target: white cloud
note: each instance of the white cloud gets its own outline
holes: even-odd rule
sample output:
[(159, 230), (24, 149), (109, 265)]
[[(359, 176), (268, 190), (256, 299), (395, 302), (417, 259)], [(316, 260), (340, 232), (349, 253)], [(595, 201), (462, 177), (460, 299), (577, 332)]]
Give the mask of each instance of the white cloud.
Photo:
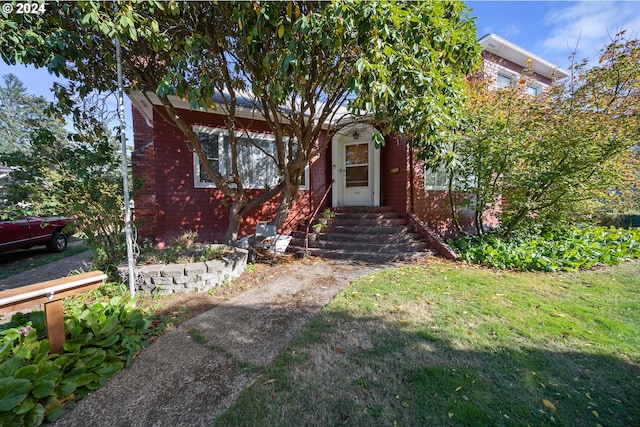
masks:
[(556, 8), (548, 13), (545, 19), (545, 24), (550, 28), (549, 35), (540, 44), (547, 54), (564, 54), (568, 55), (571, 50), (578, 48), (578, 58), (597, 56), (596, 52), (609, 42), (611, 37), (620, 29), (624, 29), (637, 36), (640, 32), (640, 3), (636, 2), (590, 1), (583, 1), (574, 3), (567, 7)]
[(501, 36), (507, 39), (520, 35), (522, 33), (522, 29), (519, 25), (515, 24), (510, 24), (501, 28)]

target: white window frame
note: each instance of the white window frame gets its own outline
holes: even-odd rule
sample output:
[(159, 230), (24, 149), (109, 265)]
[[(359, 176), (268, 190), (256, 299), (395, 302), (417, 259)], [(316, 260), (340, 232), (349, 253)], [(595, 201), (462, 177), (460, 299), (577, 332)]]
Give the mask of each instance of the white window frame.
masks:
[[(223, 137), (228, 135), (228, 130), (225, 128), (221, 128), (196, 125), (191, 128), (196, 133), (203, 133), (215, 135), (219, 138), (219, 162), (220, 172), (224, 177), (228, 172), (226, 169), (226, 163), (223, 159), (230, 154), (225, 152), (225, 146), (223, 143)], [(194, 188), (217, 188), (214, 182), (204, 181), (200, 181), (200, 162), (199, 157), (194, 151), (193, 158)], [(236, 131), (236, 137), (240, 138), (249, 136), (248, 137), (255, 141), (262, 141), (275, 142), (275, 138), (273, 134), (253, 132)], [(305, 169), (305, 184), (300, 186), (299, 189), (304, 190), (309, 190), (309, 166), (307, 165)], [(260, 185), (256, 183), (250, 183), (244, 187), (247, 189), (264, 189), (264, 185)]]
[[(528, 94), (534, 97), (538, 96), (541, 92), (542, 91), (542, 87), (540, 85), (536, 84), (527, 84), (526, 90), (527, 94)], [(535, 91), (535, 93), (531, 93), (530, 90)]]
[[(497, 74), (496, 82), (496, 86), (500, 89), (508, 88), (510, 85), (514, 83), (515, 75), (511, 73), (500, 70)], [(502, 85), (500, 84), (500, 80), (501, 78), (506, 79), (510, 82), (506, 85)]]
[[(448, 182), (449, 178), (444, 165), (442, 165), (435, 171), (430, 168), (425, 167), (424, 172), (424, 182), (425, 190), (436, 191), (449, 191), (449, 184)], [(454, 178), (452, 185), (454, 191), (458, 191), (457, 180)], [(476, 180), (475, 176), (470, 176), (467, 183), (472, 183)], [(444, 182), (438, 182), (439, 179)]]
[[(425, 167), (424, 172), (424, 180), (425, 190), (429, 190), (446, 191), (449, 189), (448, 184), (448, 175), (445, 170), (444, 166), (440, 166), (435, 172), (432, 168)], [(438, 181), (443, 178), (446, 181), (443, 183)]]

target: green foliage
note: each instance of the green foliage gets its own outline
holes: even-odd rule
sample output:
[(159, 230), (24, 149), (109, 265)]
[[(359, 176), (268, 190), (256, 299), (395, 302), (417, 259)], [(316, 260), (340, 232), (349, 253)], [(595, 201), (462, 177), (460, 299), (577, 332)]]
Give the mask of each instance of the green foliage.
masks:
[(156, 249), (152, 241), (146, 241), (142, 247), (137, 261), (142, 264), (173, 263), (179, 263), (202, 262), (222, 258), (233, 253), (234, 249), (226, 245), (218, 244), (208, 244), (196, 243), (197, 236), (197, 232), (186, 232), (169, 240), (167, 249)]
[[(216, 100), (223, 104), (229, 130), (244, 131), (247, 123), (237, 119), (240, 98), (246, 98), (261, 111), (275, 139), (277, 152), (272, 158), (280, 171), (281, 182), (263, 193), (247, 192), (243, 186), (237, 156), (231, 158), (231, 182), (209, 162), (203, 161), (203, 169), (230, 202), (230, 220), (225, 240), (236, 240), (241, 216), (283, 192), (276, 223), (283, 225), (294, 201), (305, 169), (311, 159), (325, 149), (334, 127), (326, 138), (319, 138), (327, 122), (337, 122), (349, 101), (352, 112), (364, 113), (358, 120), (371, 121), (371, 112), (382, 129), (407, 131), (411, 141), (420, 146), (436, 147), (440, 140), (435, 136), (443, 127), (457, 123), (464, 76), (478, 63), (480, 50), (475, 38), (475, 28), (464, 3), (453, 1), (376, 2), (351, 0), (328, 2), (125, 2), (48, 3), (46, 14), (4, 16), (0, 23), (0, 53), (6, 62), (35, 64), (74, 81), (75, 88), (57, 92), (63, 106), (73, 93), (113, 90), (115, 75), (114, 37), (122, 44), (124, 74), (131, 91), (154, 90), (165, 111), (163, 116), (174, 122), (200, 159), (208, 158), (197, 136), (167, 96), (175, 95), (188, 101), (192, 109), (217, 108)], [(229, 133), (231, 147), (237, 147), (236, 133)], [(376, 143), (381, 144), (383, 139), (376, 133)]]
[(69, 135), (69, 141), (61, 141), (48, 129), (40, 128), (32, 134), (29, 151), (16, 150), (0, 153), (0, 163), (12, 166), (11, 180), (5, 185), (6, 201), (0, 208), (10, 212), (21, 205), (25, 214), (52, 214), (73, 217), (72, 227), (84, 237), (87, 245), (93, 252), (95, 265), (100, 269), (109, 272), (124, 258), (125, 246), (122, 230), (122, 211), (123, 207), (121, 162), (115, 139), (102, 123), (90, 117), (94, 109), (86, 111), (75, 110), (74, 114), (75, 132)]
[(449, 242), (464, 261), (502, 269), (550, 271), (572, 271), (604, 265), (614, 265), (632, 259), (640, 258), (640, 229), (623, 229), (612, 227), (584, 227), (573, 226), (565, 228), (534, 234), (518, 233), (506, 239), (494, 233), (478, 236), (466, 236)]
[(28, 94), (22, 82), (14, 74), (7, 74), (2, 77), (4, 84), (0, 89), (0, 152), (17, 151), (28, 153), (31, 149), (30, 144), (32, 135), (37, 129), (46, 128), (53, 134), (58, 141), (65, 141), (66, 133), (62, 121), (53, 117), (47, 113), (49, 102), (43, 97)]
[(49, 341), (45, 338), (44, 312), (20, 313), (13, 316), (10, 322), (0, 327), (0, 417), (6, 425), (38, 426), (44, 421), (54, 421), (62, 416), (69, 402), (103, 386), (106, 379), (118, 373), (144, 345), (151, 332), (151, 322), (141, 311), (124, 302), (120, 297), (114, 297), (110, 302), (75, 306), (65, 318), (66, 339), (63, 350), (58, 354), (49, 354)]
[(352, 111), (372, 113), (378, 121), (385, 123), (384, 132), (401, 132), (407, 135), (409, 143), (418, 148), (419, 157), (427, 158), (443, 146), (442, 132), (446, 129), (459, 126), (462, 118), (460, 114), (464, 95), (464, 82), (468, 74), (479, 64), (481, 49), (476, 39), (475, 25), (464, 3), (452, 1), (386, 2), (352, 1), (335, 3), (338, 11), (343, 10), (348, 29), (353, 28), (354, 33), (349, 35), (355, 39), (360, 50), (352, 72), (352, 89), (356, 95), (350, 105)]
[(569, 78), (559, 81), (535, 97), (526, 94), (526, 87), (535, 77), (527, 69), (519, 81), (508, 88), (496, 89), (492, 78), (479, 76), (469, 81), (466, 109), (467, 119), (461, 129), (450, 136), (452, 148), (435, 157), (433, 163), (444, 164), (458, 191), (473, 196), (460, 203), (452, 197), (455, 208), (467, 207), (476, 211), (477, 231), (482, 234), (484, 213), (491, 211), (499, 216), (503, 232), (508, 234), (527, 224), (552, 223), (597, 212), (597, 208), (586, 206), (594, 201), (600, 206), (637, 205), (638, 185), (637, 159), (633, 155), (632, 147), (637, 144), (637, 138), (640, 85), (637, 77), (640, 70), (640, 51), (638, 41), (621, 32), (602, 50), (600, 62), (593, 66), (585, 61), (574, 63)]

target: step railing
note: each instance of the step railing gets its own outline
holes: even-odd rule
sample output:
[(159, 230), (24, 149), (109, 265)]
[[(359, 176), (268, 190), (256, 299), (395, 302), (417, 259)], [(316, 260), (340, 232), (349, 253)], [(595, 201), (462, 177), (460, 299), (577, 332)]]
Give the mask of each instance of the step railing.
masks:
[(332, 180), (325, 192), (323, 196), (312, 215), (308, 219), (305, 231), (305, 257), (308, 253), (308, 245), (309, 229), (313, 220), (318, 213), (329, 193), (335, 181), (336, 180)]

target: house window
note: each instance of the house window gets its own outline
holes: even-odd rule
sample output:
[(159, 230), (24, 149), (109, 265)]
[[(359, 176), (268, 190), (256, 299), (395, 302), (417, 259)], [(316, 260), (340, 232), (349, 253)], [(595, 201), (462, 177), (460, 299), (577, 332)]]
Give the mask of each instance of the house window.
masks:
[[(449, 187), (449, 177), (444, 166), (440, 166), (436, 171), (425, 167), (425, 190), (443, 190), (448, 191)], [(453, 185), (454, 190), (459, 190), (463, 183), (466, 188), (475, 186), (476, 180), (476, 176), (472, 175), (461, 181), (459, 176), (454, 178), (452, 185)]]
[[(244, 188), (251, 189), (261, 189), (277, 186), (281, 178), (276, 162), (271, 156), (275, 157), (277, 152), (274, 137), (270, 134), (237, 132), (238, 169)], [(214, 170), (229, 180), (232, 169), (231, 160), (231, 145), (227, 129), (194, 126), (193, 130), (197, 133), (206, 155)], [(215, 184), (211, 180), (202, 166), (199, 157), (194, 152), (194, 185), (198, 188), (215, 188)], [(307, 166), (300, 189), (308, 189), (308, 168)]]
[(527, 85), (526, 91), (527, 93), (528, 94), (535, 97), (536, 96), (540, 93), (540, 87), (536, 85)]
[(444, 167), (441, 167), (434, 171), (434, 170), (425, 167), (425, 190), (448, 190), (449, 186), (449, 178)]
[(512, 84), (513, 78), (513, 77), (504, 73), (499, 73), (497, 77), (497, 79), (496, 83), (499, 89), (500, 88), (504, 88), (508, 87)]

